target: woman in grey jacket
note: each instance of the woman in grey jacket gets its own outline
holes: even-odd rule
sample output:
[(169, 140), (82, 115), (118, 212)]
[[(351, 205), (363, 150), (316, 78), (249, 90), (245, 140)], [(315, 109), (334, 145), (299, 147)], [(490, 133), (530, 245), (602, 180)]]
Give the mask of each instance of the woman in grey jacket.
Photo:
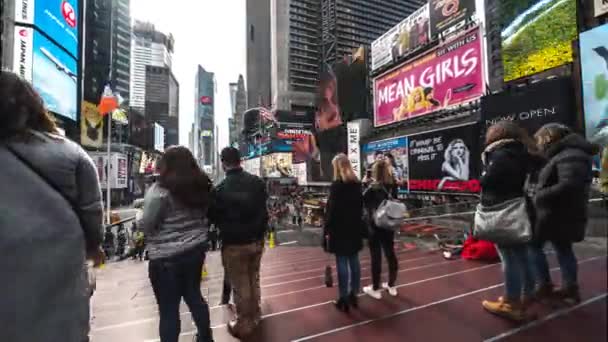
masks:
[(202, 269), (207, 249), (207, 239), (209, 228), (207, 213), (210, 202), (211, 181), (205, 173), (200, 169), (190, 151), (186, 147), (176, 146), (167, 149), (158, 164), (159, 177), (158, 182), (149, 189), (145, 197), (142, 224), (143, 231), (146, 236), (149, 260), (149, 276), (159, 308), (160, 316), (159, 330), (161, 342), (177, 342), (180, 332), (180, 319), (179, 308), (182, 297), (189, 308), (198, 331), (196, 342), (212, 342), (212, 333), (210, 327), (209, 307), (202, 296), (200, 286)]
[(89, 294), (85, 258), (93, 259), (98, 266), (104, 258), (101, 249), (103, 210), (99, 183), (95, 166), (87, 154), (79, 145), (58, 135), (54, 121), (45, 110), (42, 99), (29, 84), (12, 73), (2, 72), (0, 78), (0, 181), (0, 252), (4, 255), (0, 260), (0, 341), (22, 342), (49, 341), (81, 342), (87, 340), (89, 320)]

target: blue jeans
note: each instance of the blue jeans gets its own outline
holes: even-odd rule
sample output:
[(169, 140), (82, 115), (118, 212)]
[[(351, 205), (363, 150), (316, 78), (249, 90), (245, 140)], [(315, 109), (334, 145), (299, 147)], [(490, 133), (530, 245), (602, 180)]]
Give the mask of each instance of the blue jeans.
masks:
[(360, 265), (358, 254), (356, 254), (349, 256), (336, 256), (336, 261), (338, 278), (339, 292), (340, 298), (344, 298), (348, 297), (350, 293), (358, 293), (360, 289), (361, 276)]
[(527, 245), (522, 245), (520, 246), (497, 246), (497, 249), (502, 262), (502, 267), (505, 285), (505, 298), (510, 301), (519, 301), (522, 296), (528, 296), (532, 295), (534, 288), (533, 276), (531, 270), (528, 254)]
[[(578, 285), (577, 275), (578, 271), (578, 263), (572, 247), (572, 243), (557, 243), (553, 242), (552, 244), (558, 259), (561, 270), (562, 278), (562, 287), (565, 288), (573, 287)], [(538, 243), (533, 245), (529, 249), (530, 257), (533, 263), (533, 266), (536, 283), (539, 287), (546, 286), (550, 286), (552, 283), (549, 266), (543, 248), (545, 243)]]

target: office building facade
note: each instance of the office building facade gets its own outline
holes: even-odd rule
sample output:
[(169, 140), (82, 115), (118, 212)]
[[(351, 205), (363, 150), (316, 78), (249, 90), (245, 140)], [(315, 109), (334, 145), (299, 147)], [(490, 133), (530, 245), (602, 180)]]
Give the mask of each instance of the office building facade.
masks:
[(130, 85), (131, 31), (130, 0), (112, 0), (112, 15), (111, 19), (112, 27), (112, 78), (114, 91), (118, 91), (125, 100), (129, 100)]
[(247, 92), (245, 88), (245, 82), (243, 76), (239, 75), (238, 82), (229, 84), (229, 90), (231, 102), (231, 108), (232, 116), (229, 120), (229, 140), (231, 146), (238, 146), (239, 138), (243, 129), (243, 114), (247, 109)]
[(195, 136), (199, 146), (197, 158), (201, 166), (207, 171), (211, 170), (212, 174), (215, 163), (216, 148), (215, 143), (215, 119), (214, 110), (216, 87), (215, 73), (206, 71), (203, 67), (199, 65), (197, 71), (195, 81), (195, 123), (197, 131)]
[(170, 68), (164, 67), (146, 66), (145, 113), (145, 121), (148, 128), (153, 127), (153, 123), (157, 123), (164, 127), (165, 131), (165, 146), (179, 145), (179, 85)]
[(164, 67), (171, 68), (174, 45), (174, 38), (156, 30), (153, 24), (146, 22), (136, 21), (132, 28), (131, 51), (131, 71), (130, 94), (130, 106), (144, 112), (145, 110), (146, 66)]
[(247, 73), (246, 77), (248, 94), (247, 101), (249, 105), (253, 107), (262, 106), (270, 106), (272, 103), (271, 90), (271, 55), (274, 52), (271, 47), (271, 31), (270, 27), (271, 13), (271, 0), (246, 0), (246, 27)]

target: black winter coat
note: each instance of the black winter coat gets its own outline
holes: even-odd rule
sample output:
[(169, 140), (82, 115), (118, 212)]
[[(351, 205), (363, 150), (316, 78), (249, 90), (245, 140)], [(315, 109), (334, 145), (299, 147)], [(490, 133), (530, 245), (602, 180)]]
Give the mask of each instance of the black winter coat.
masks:
[(494, 205), (512, 199), (524, 196), (524, 186), (528, 173), (533, 171), (533, 165), (532, 158), (523, 143), (514, 140), (506, 139), (501, 140), (489, 145), (485, 150), (482, 157), (484, 164), (484, 170), (480, 179), (481, 187), (481, 203), (486, 206)]
[(258, 241), (262, 241), (268, 228), (267, 195), (265, 184), (259, 177), (250, 174), (239, 168), (226, 172), (226, 178), (217, 187), (213, 193), (211, 205), (208, 214), (211, 221), (219, 228), (220, 238), (224, 245), (235, 245), (246, 244)]
[(587, 209), (592, 178), (592, 156), (598, 152), (598, 148), (577, 134), (571, 134), (548, 148), (546, 155), (548, 162), (539, 174), (536, 194), (534, 200), (537, 216), (536, 232), (540, 241), (571, 242), (581, 242), (584, 238), (588, 215)]
[(350, 256), (356, 254), (362, 249), (363, 243), (362, 241), (366, 230), (363, 220), (363, 203), (362, 188), (360, 183), (356, 182), (345, 183), (340, 181), (332, 182), (326, 210), (325, 225), (325, 235), (329, 236), (328, 252), (341, 256)]

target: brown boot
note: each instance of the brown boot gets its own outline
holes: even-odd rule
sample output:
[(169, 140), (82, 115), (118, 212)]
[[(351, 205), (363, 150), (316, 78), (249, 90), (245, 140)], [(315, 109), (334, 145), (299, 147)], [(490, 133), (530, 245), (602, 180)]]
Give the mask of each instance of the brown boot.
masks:
[(482, 301), (482, 307), (489, 312), (499, 316), (516, 322), (520, 322), (528, 320), (530, 318), (526, 313), (525, 309), (521, 302), (513, 302), (509, 301), (502, 297), (501, 297), (496, 301)]
[(550, 284), (546, 284), (539, 286), (536, 290), (534, 297), (535, 296), (536, 300), (544, 304), (550, 303), (555, 299), (554, 286), (553, 284), (549, 283)]
[(555, 298), (562, 301), (569, 306), (573, 306), (578, 304), (581, 302), (581, 298), (579, 288), (577, 285), (562, 288), (554, 292)]
[[(521, 303), (524, 309), (528, 309), (529, 307), (533, 305), (536, 300), (534, 296), (530, 296), (522, 295), (521, 299)], [(499, 302), (504, 302), (504, 297), (502, 296), (501, 295), (498, 299)]]

